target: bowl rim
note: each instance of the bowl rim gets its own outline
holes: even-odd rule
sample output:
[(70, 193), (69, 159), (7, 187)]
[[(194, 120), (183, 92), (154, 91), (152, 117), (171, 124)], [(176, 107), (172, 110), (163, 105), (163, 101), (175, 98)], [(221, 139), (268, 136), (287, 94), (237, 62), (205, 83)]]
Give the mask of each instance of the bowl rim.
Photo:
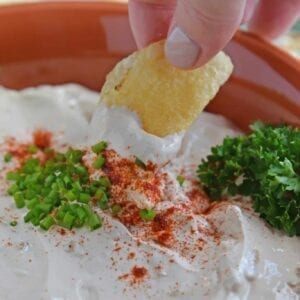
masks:
[[(264, 58), (264, 60), (270, 63), (274, 69), (275, 69), (280, 73), (285, 70), (284, 75), (294, 86), (300, 89), (300, 81), (298, 78), (297, 74), (300, 74), (300, 60), (290, 54), (285, 50), (260, 37), (259, 36), (249, 32), (238, 30), (232, 39), (240, 44), (245, 46), (252, 51)], [(93, 0), (86, 0), (56, 1), (47, 0), (42, 2), (37, 2), (17, 3), (0, 5), (0, 19), (2, 15), (13, 14), (30, 10), (32, 11), (47, 10), (67, 10), (71, 8), (74, 9), (94, 9), (96, 8), (108, 12), (114, 12), (122, 14), (128, 14), (128, 3), (126, 2), (105, 1)]]
[[(19, 11), (29, 10), (50, 9), (58, 9), (58, 5), (60, 9), (67, 9), (72, 7), (72, 9), (93, 8), (96, 6), (100, 9), (106, 10), (117, 11), (121, 13), (128, 13), (128, 3), (126, 2), (105, 1), (93, 0), (75, 0), (67, 1), (47, 0), (42, 2), (38, 1), (34, 1), (25, 3), (24, 2), (12, 3), (10, 4), (8, 3), (0, 5), (0, 14), (15, 13)], [(300, 72), (300, 60), (295, 57), (291, 55), (285, 50), (277, 46), (257, 35), (253, 33), (244, 31), (238, 30), (233, 38), (239, 42), (246, 43), (248, 47), (249, 45), (258, 47), (261, 51), (265, 51), (277, 57), (282, 59), (286, 64), (290, 65), (298, 71)]]

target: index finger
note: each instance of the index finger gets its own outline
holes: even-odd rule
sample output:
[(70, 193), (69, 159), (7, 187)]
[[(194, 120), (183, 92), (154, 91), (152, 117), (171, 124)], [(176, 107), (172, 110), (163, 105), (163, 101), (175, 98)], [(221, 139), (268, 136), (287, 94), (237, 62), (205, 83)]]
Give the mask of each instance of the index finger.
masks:
[(250, 23), (249, 29), (254, 32), (267, 38), (271, 39), (276, 38), (282, 34), (290, 28), (297, 20), (300, 16), (300, 0), (261, 0), (258, 5), (255, 12), (253, 17)]

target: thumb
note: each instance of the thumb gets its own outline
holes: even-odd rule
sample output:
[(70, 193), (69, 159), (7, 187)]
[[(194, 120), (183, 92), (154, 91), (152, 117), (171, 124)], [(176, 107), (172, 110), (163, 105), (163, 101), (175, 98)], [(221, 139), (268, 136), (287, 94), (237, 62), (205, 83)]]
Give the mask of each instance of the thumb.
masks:
[(165, 46), (166, 55), (169, 61), (177, 67), (189, 69), (203, 65), (225, 46), (232, 37), (242, 21), (246, 4), (246, 0), (191, 0), (178, 0), (174, 15)]

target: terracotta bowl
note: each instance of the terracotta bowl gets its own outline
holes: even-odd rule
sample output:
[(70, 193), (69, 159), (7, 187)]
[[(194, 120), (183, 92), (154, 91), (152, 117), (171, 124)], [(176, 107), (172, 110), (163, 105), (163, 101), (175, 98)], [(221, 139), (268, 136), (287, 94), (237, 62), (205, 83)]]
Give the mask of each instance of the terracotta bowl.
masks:
[[(0, 85), (16, 89), (43, 84), (60, 84), (70, 82), (79, 83), (99, 91), (107, 73), (118, 60), (135, 50), (135, 45), (128, 22), (127, 9), (125, 4), (82, 1), (78, 2), (26, 4), (0, 7)], [(224, 115), (232, 120), (241, 128), (246, 130), (250, 122), (259, 119), (268, 122), (286, 122), (300, 126), (300, 63), (281, 50), (249, 34), (239, 32), (225, 50), (232, 58), (235, 65), (235, 71), (228, 83), (223, 87), (217, 97), (212, 102), (206, 110)]]

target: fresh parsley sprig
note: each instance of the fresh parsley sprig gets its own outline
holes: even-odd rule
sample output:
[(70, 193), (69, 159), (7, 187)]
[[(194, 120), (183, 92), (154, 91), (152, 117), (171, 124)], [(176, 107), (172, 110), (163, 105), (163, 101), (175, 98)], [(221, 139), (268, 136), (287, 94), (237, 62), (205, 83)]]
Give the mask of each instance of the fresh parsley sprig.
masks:
[(252, 133), (248, 135), (232, 138), (228, 137), (224, 139), (223, 144), (212, 148), (211, 153), (206, 159), (202, 161), (197, 170), (198, 177), (206, 191), (212, 199), (216, 200), (231, 196), (238, 195), (251, 196), (254, 210), (272, 226), (278, 229), (285, 231), (289, 236), (300, 235), (300, 130), (284, 125), (274, 126), (256, 122), (251, 127)]

